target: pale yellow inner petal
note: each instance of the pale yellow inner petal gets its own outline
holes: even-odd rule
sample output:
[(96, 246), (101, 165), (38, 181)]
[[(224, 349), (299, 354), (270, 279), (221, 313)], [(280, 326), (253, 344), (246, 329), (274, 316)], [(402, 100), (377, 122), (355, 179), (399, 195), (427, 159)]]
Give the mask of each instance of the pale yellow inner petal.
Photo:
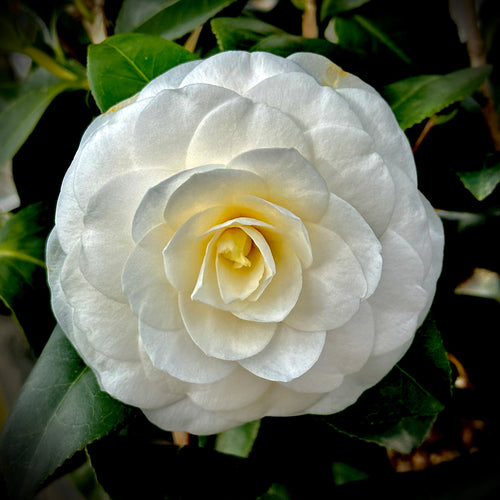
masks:
[(232, 263), (233, 268), (238, 269), (251, 266), (251, 262), (247, 257), (252, 248), (252, 240), (246, 233), (239, 228), (235, 227), (226, 229), (220, 237), (217, 244), (217, 253), (221, 255)]

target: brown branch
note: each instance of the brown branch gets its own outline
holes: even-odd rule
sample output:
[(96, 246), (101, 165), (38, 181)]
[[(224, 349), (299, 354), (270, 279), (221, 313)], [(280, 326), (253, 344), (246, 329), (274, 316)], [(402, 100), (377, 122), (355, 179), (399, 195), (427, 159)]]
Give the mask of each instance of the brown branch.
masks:
[(305, 6), (304, 11), (302, 17), (302, 34), (304, 38), (318, 38), (319, 31), (317, 21), (317, 9), (316, 0), (305, 0)]
[[(462, 12), (455, 20), (459, 28), (466, 32), (467, 40), (467, 49), (469, 56), (471, 67), (479, 67), (488, 63), (483, 40), (480, 33), (477, 14), (474, 0), (462, 0)], [(488, 77), (479, 89), (487, 102), (482, 107), (482, 112), (490, 133), (495, 150), (500, 151), (500, 122), (495, 105), (492, 87)]]

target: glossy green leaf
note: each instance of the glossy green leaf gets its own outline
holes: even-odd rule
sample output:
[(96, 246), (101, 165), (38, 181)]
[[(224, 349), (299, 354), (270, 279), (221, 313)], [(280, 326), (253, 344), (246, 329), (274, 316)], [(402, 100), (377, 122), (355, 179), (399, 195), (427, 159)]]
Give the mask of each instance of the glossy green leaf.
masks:
[(133, 31), (158, 35), (171, 40), (181, 37), (203, 24), (224, 8), (236, 0), (125, 0), (119, 13), (116, 24), (116, 33), (124, 33)]
[(39, 203), (25, 208), (8, 219), (0, 228), (0, 298), (11, 310), (28, 337), (30, 343), (37, 353), (39, 352), (36, 334), (41, 335), (44, 329), (53, 327), (53, 321), (50, 311), (45, 264), (45, 244), (46, 238), (53, 224), (52, 211), (48, 209), (46, 205)]
[(497, 154), (489, 156), (483, 169), (477, 171), (459, 172), (458, 175), (466, 188), (480, 201), (481, 201), (488, 197), (495, 189), (500, 182), (500, 154)]
[(100, 390), (94, 375), (81, 359), (59, 327), (57, 326), (21, 392), (5, 424), (0, 441), (0, 457), (2, 469), (12, 500), (31, 498), (43, 482), (68, 458), (88, 444), (110, 432), (126, 416), (127, 408)]
[(59, 79), (42, 68), (37, 68), (20, 87), (15, 97), (9, 100), (0, 113), (0, 136), (2, 140), (2, 146), (0, 150), (0, 165), (4, 164), (13, 157), (30, 134), (53, 99), (60, 93), (72, 87), (72, 83)]
[(404, 453), (409, 453), (423, 441), (435, 419), (450, 397), (451, 391), (450, 368), (440, 335), (432, 321), (428, 319), (417, 333), (409, 352), (379, 384), (364, 393), (355, 404), (342, 412), (323, 418), (327, 423), (343, 433), (368, 441), (373, 442)]
[(92, 93), (99, 107), (103, 112), (122, 101), (133, 96), (138, 92), (151, 80), (173, 67), (196, 58), (192, 53), (175, 43), (157, 36), (135, 33), (111, 36), (101, 43), (89, 46), (88, 53), (88, 70), (89, 82)]
[(250, 422), (218, 434), (216, 439), (215, 448), (217, 451), (228, 454), (239, 456), (245, 458), (249, 456), (258, 433), (260, 425), (260, 420)]
[(468, 68), (452, 72), (446, 75), (424, 75), (410, 78), (393, 83), (384, 88), (383, 95), (389, 103), (401, 127), (406, 129), (439, 112), (448, 106), (469, 96), (480, 86), (491, 71), (490, 65), (476, 68)]
[(325, 19), (329, 16), (334, 16), (340, 13), (355, 9), (366, 3), (371, 0), (324, 0), (321, 4), (320, 16), (323, 21)]
[(254, 18), (247, 18), (239, 17), (233, 18), (219, 17), (211, 20), (211, 28), (216, 37), (219, 48), (223, 51), (228, 50), (248, 50), (264, 38), (273, 35), (287, 35), (284, 31), (274, 26)]

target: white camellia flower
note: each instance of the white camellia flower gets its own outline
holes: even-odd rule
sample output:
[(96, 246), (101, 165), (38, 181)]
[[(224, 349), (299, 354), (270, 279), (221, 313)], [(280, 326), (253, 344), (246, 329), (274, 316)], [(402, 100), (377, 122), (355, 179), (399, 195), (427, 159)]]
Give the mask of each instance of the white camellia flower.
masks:
[(47, 252), (53, 309), (61, 327), (97, 377), (102, 389), (121, 401), (139, 407), (152, 422), (165, 429), (208, 435), (269, 415), (329, 414), (343, 410), (383, 377), (405, 353), (430, 307), (442, 261), (443, 232), (440, 221), (417, 187), (414, 160), (406, 138), (385, 101), (372, 88), (319, 55), (299, 52), (285, 59), (268, 53), (223, 52), (207, 59), (181, 64), (152, 81), (134, 98), (97, 118), (88, 128), (64, 180)]

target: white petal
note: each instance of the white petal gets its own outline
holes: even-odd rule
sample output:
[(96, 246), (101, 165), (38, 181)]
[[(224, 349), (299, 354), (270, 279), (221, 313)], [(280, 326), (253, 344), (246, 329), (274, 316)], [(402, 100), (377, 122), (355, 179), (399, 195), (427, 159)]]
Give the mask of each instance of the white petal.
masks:
[(138, 324), (128, 305), (113, 300), (100, 293), (85, 280), (78, 266), (79, 248), (75, 247), (65, 260), (60, 277), (61, 286), (69, 303), (73, 308), (72, 324), (81, 331), (96, 350), (115, 359), (126, 360), (138, 360)]
[(324, 346), (319, 358), (312, 368), (300, 377), (283, 385), (299, 392), (329, 392), (340, 386), (346, 374), (354, 373), (362, 369), (372, 352), (375, 334), (375, 329), (373, 317), (370, 306), (366, 303), (362, 302), (358, 311), (346, 324), (334, 330), (327, 332)]
[(146, 324), (140, 323), (140, 334), (145, 349), (155, 367), (183, 381), (198, 384), (211, 384), (229, 375), (238, 365), (234, 362), (221, 360), (206, 356), (194, 343), (185, 329), (162, 331), (153, 328)]
[(212, 384), (201, 386), (193, 386), (193, 390), (189, 391), (188, 395), (193, 402), (205, 409), (216, 411), (227, 411), (242, 408), (253, 403), (256, 400), (268, 389), (270, 382), (261, 378), (256, 377), (240, 367), (239, 367), (227, 377)]
[(322, 86), (311, 76), (305, 73), (283, 73), (267, 79), (249, 90), (245, 95), (254, 101), (263, 103), (276, 108), (291, 116), (300, 123), (305, 130), (317, 127), (337, 125), (362, 128), (361, 122), (344, 99), (331, 88)]
[(382, 254), (381, 256), (382, 245), (370, 227), (360, 214), (350, 205), (335, 195), (331, 193), (328, 209), (319, 223), (322, 227), (329, 229), (334, 232), (343, 239), (355, 256), (361, 266), (367, 285), (367, 290), (364, 298), (372, 294), (379, 282), (382, 270)]
[(334, 232), (313, 223), (307, 225), (313, 251), (313, 264), (303, 272), (303, 283), (302, 292), (295, 307), (286, 319), (285, 323), (299, 330), (310, 331), (328, 330), (339, 327), (349, 320), (359, 308), (360, 298), (366, 294), (367, 284), (360, 264), (347, 244)]
[(134, 103), (114, 113), (110, 114), (107, 120), (96, 120), (91, 132), (87, 134), (75, 158), (74, 192), (80, 206), (84, 211), (89, 200), (102, 186), (115, 177), (141, 167), (136, 165), (133, 158), (131, 137), (135, 123), (141, 111), (148, 102)]
[(133, 217), (142, 197), (149, 187), (161, 181), (164, 177), (164, 173), (158, 169), (132, 171), (115, 178), (103, 186), (90, 200), (84, 221), (85, 229), (82, 235), (82, 253), (80, 257), (80, 266), (85, 277), (102, 293), (116, 300), (124, 301), (121, 289), (121, 276), (123, 267), (129, 254), (132, 250), (134, 245), (131, 234)]
[(170, 197), (181, 184), (194, 174), (215, 168), (215, 166), (205, 166), (183, 171), (167, 178), (163, 181), (150, 188), (143, 197), (135, 213), (132, 228), (132, 235), (135, 242), (139, 241), (153, 228), (165, 222), (164, 215), (165, 207)]
[(304, 332), (296, 330), (286, 325), (281, 324), (267, 347), (258, 354), (249, 358), (239, 361), (242, 366), (258, 376), (268, 380), (287, 382), (300, 376), (309, 370), (319, 358), (325, 342), (326, 332)]
[(337, 90), (341, 95), (346, 100), (362, 122), (364, 128), (373, 139), (375, 143), (375, 148), (390, 168), (398, 168), (404, 171), (416, 184), (416, 169), (410, 145), (406, 136), (398, 124), (394, 115), (388, 104), (379, 95), (374, 95), (372, 91), (363, 90), (358, 88), (342, 88)]
[(183, 431), (198, 435), (209, 435), (221, 432), (230, 428), (243, 424), (245, 420), (236, 419), (223, 412), (214, 412), (202, 409), (187, 397), (179, 401), (158, 409), (144, 411), (144, 413), (151, 422), (163, 429), (173, 431)]
[(76, 159), (67, 171), (62, 183), (61, 190), (56, 207), (55, 222), (58, 229), (58, 237), (61, 247), (68, 254), (72, 247), (80, 241), (81, 234), (84, 228), (83, 221), (84, 213), (80, 207), (74, 195), (73, 186), (75, 169), (74, 165), (77, 160)]
[(177, 65), (166, 72), (150, 81), (140, 92), (137, 98), (138, 101), (154, 97), (162, 91), (166, 89), (171, 89), (178, 88), (183, 79), (198, 65), (203, 61), (201, 60), (195, 60)]
[(259, 52), (226, 51), (211, 57), (209, 61), (204, 61), (187, 75), (180, 86), (184, 86), (196, 83), (206, 83), (232, 89), (237, 93), (241, 94), (261, 81), (274, 75), (286, 72), (292, 72), (301, 71), (298, 66), (282, 58), (269, 53)]
[(380, 155), (374, 151), (372, 138), (364, 131), (354, 128), (330, 126), (311, 130), (306, 133), (314, 146), (315, 166), (324, 178), (331, 192), (335, 193), (356, 208), (368, 222), (377, 235), (383, 234), (388, 225), (394, 209), (395, 198), (394, 187), (392, 176)]
[(186, 161), (186, 168), (207, 164), (226, 164), (237, 155), (250, 150), (262, 148), (294, 148), (307, 159), (311, 158), (310, 146), (298, 124), (291, 118), (277, 109), (243, 98), (238, 98), (226, 102), (206, 115), (200, 123), (192, 139), (188, 149)]
[(180, 309), (186, 327), (193, 340), (202, 350), (207, 355), (226, 360), (237, 360), (249, 357), (258, 353), (269, 343), (274, 334), (277, 327), (277, 323), (259, 323), (241, 320), (229, 312), (222, 311), (193, 300), (183, 292), (180, 296)]
[(228, 212), (232, 209), (238, 211), (241, 205), (241, 199), (244, 195), (251, 194), (257, 196), (265, 196), (268, 190), (265, 182), (257, 174), (241, 170), (233, 170), (219, 168), (203, 172), (197, 172), (192, 175), (172, 193), (165, 207), (164, 216), (166, 221), (174, 230), (178, 228), (192, 216), (212, 206), (225, 206)]
[(286, 58), (297, 64), (316, 79), (322, 85), (329, 86), (335, 89), (342, 88), (358, 88), (377, 93), (374, 89), (356, 76), (346, 72), (327, 58), (318, 54), (306, 53), (295, 53)]
[(122, 276), (122, 289), (129, 302), (129, 306), (135, 315), (152, 327), (161, 330), (173, 330), (180, 329), (183, 325), (178, 308), (177, 292), (167, 279), (164, 270), (163, 257), (162, 253), (171, 236), (172, 232), (166, 224), (162, 224), (149, 232), (136, 246), (125, 263)]
[(399, 361), (410, 345), (412, 341), (409, 341), (394, 350), (385, 354), (378, 356), (372, 356), (359, 372), (345, 376), (343, 382), (338, 388), (327, 394), (321, 399), (306, 410), (307, 413), (318, 414), (330, 414), (338, 412), (353, 404), (365, 390), (373, 386), (381, 380), (394, 366)]
[(412, 338), (418, 325), (418, 316), (426, 304), (428, 296), (422, 285), (424, 277), (424, 270), (422, 262), (415, 250), (400, 236), (389, 229), (382, 238), (384, 264), (380, 283), (376, 291), (368, 300), (374, 314), (376, 329), (376, 335), (374, 351), (375, 355), (383, 354), (398, 348)]
[[(134, 162), (149, 168), (158, 167), (167, 170), (172, 175), (186, 168), (186, 154), (193, 135), (205, 116), (218, 109), (235, 99), (239, 99), (236, 93), (229, 90), (211, 85), (197, 84), (180, 89), (164, 90), (149, 102), (138, 118), (132, 135), (126, 139), (132, 144)], [(196, 166), (215, 162), (207, 161), (200, 161)]]
[(298, 216), (310, 220), (316, 220), (322, 216), (328, 204), (329, 191), (325, 181), (313, 166), (294, 149), (287, 149), (271, 148), (254, 150), (242, 154), (233, 159), (228, 165), (228, 169), (237, 169), (250, 171), (255, 173), (265, 180), (269, 189), (269, 193), (266, 199), (289, 210)]

